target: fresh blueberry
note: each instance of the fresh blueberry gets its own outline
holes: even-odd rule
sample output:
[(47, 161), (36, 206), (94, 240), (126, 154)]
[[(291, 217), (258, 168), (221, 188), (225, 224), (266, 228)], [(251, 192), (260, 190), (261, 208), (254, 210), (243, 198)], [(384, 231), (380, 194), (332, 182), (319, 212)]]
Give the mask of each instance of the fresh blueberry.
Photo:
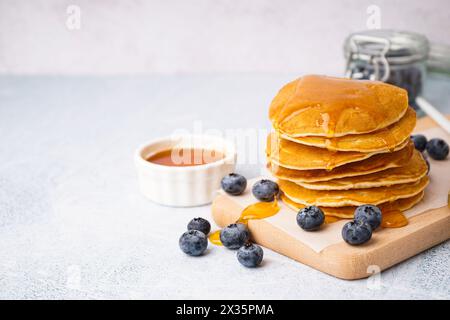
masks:
[(342, 230), (342, 236), (344, 240), (348, 243), (352, 245), (357, 245), (362, 244), (366, 242), (371, 238), (372, 234), (372, 230), (370, 226), (367, 222), (359, 221), (352, 221), (345, 224)]
[(211, 225), (210, 224), (207, 220), (200, 217), (199, 217), (191, 220), (188, 224), (187, 229), (190, 230), (197, 230), (202, 232), (206, 235), (208, 235), (211, 229)]
[(357, 221), (366, 222), (370, 225), (372, 230), (376, 229), (380, 226), (382, 218), (382, 214), (380, 209), (376, 206), (372, 205), (361, 205), (356, 208), (354, 215), (354, 220)]
[(221, 186), (224, 191), (229, 194), (234, 195), (238, 195), (242, 194), (245, 190), (247, 185), (247, 181), (245, 177), (239, 174), (233, 173), (231, 173), (222, 178), (221, 182)]
[(425, 149), (427, 144), (427, 140), (425, 136), (420, 134), (416, 134), (418, 135), (413, 135), (412, 134), (411, 139), (413, 142), (415, 147), (418, 151), (423, 152)]
[(429, 140), (426, 146), (426, 149), (431, 158), (435, 160), (444, 160), (447, 156), (449, 153), (449, 145), (443, 140), (439, 138), (434, 138), (430, 140)]
[(220, 235), (220, 240), (224, 246), (230, 249), (238, 249), (249, 241), (250, 235), (248, 228), (244, 224), (240, 223), (235, 223), (229, 225), (221, 230)]
[(256, 267), (261, 264), (261, 263), (263, 259), (263, 250), (260, 246), (250, 243), (248, 243), (241, 247), (240, 247), (237, 253), (237, 258), (240, 263), (244, 266), (249, 268), (253, 268)]
[(324, 223), (325, 217), (323, 211), (319, 208), (315, 206), (309, 206), (300, 210), (297, 216), (297, 224), (303, 229), (307, 231), (313, 231), (318, 229)]
[(279, 188), (278, 184), (270, 180), (263, 179), (263, 180), (258, 181), (253, 185), (252, 190), (253, 195), (259, 200), (262, 201), (268, 202), (273, 201), (276, 196), (277, 196), (279, 192)]
[(206, 250), (208, 243), (207, 237), (203, 232), (196, 230), (190, 230), (182, 234), (179, 240), (179, 245), (182, 251), (187, 254), (193, 256), (198, 256), (202, 254)]

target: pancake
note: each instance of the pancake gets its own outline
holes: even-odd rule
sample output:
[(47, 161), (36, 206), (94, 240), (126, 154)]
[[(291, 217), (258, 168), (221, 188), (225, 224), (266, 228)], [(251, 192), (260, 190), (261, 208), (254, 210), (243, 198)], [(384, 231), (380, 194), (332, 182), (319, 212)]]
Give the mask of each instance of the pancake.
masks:
[(426, 175), (428, 168), (426, 163), (419, 151), (415, 150), (413, 155), (409, 161), (403, 166), (369, 174), (355, 177), (350, 177), (318, 182), (295, 182), (299, 185), (305, 188), (315, 190), (340, 190), (359, 189), (370, 188), (394, 185), (414, 182)]
[[(276, 133), (272, 133), (268, 136), (267, 143), (267, 150), (272, 163), (278, 165), (291, 169), (302, 170), (322, 169), (331, 170), (335, 168), (346, 164), (363, 160), (371, 157), (377, 153), (345, 152), (338, 151), (336, 152), (327, 150), (327, 149), (308, 146), (280, 138)], [(402, 144), (397, 146), (393, 151), (401, 149), (407, 145), (409, 141), (409, 138)]]
[(408, 107), (408, 99), (406, 90), (381, 82), (375, 81), (355, 80), (313, 75), (309, 75), (300, 78), (284, 86), (273, 100), (269, 110), (269, 117), (274, 128), (278, 131), (291, 137), (314, 136), (339, 137), (351, 134), (364, 134), (385, 128), (398, 121), (402, 118)]
[(284, 134), (281, 135), (282, 138), (306, 145), (324, 148), (333, 151), (347, 151), (370, 152), (386, 152), (394, 149), (397, 145), (402, 144), (405, 140), (410, 138), (410, 135), (414, 128), (416, 123), (416, 113), (410, 106), (403, 117), (397, 122), (386, 128), (370, 133), (355, 135), (348, 135), (340, 137), (330, 138), (315, 136), (298, 137), (294, 138)]
[(340, 190), (332, 190), (330, 191), (306, 189), (292, 182), (284, 180), (279, 180), (278, 183), (280, 188), (288, 198), (298, 203), (306, 205), (312, 205), (330, 207), (357, 206), (365, 204), (372, 204), (376, 205), (385, 202), (389, 202), (404, 198), (412, 197), (425, 189), (429, 181), (428, 177), (426, 176), (417, 181), (412, 183), (392, 185), (392, 186), (362, 189)]
[(286, 168), (270, 163), (270, 157), (269, 159), (268, 168), (272, 173), (277, 178), (294, 182), (309, 182), (324, 181), (348, 177), (355, 177), (381, 171), (391, 168), (399, 167), (411, 159), (414, 149), (414, 144), (410, 141), (404, 148), (394, 152), (377, 154), (365, 160), (344, 165), (331, 170), (325, 170), (321, 169), (313, 170), (295, 170)]
[[(378, 205), (382, 212), (386, 212), (396, 210), (404, 211), (409, 209), (422, 200), (424, 194), (424, 190), (416, 195), (407, 198), (401, 199), (391, 202), (382, 203)], [(345, 206), (343, 207), (320, 207), (323, 211), (326, 216), (331, 216), (341, 218), (350, 219), (354, 219), (354, 212), (357, 207), (355, 206)], [(282, 201), (289, 207), (294, 210), (298, 211), (306, 206), (305, 205), (294, 202), (283, 194), (281, 196)]]
[(355, 177), (381, 171), (391, 168), (399, 167), (408, 162), (412, 155), (415, 147), (411, 141), (404, 148), (396, 152), (383, 154), (377, 154), (365, 160), (344, 165), (336, 168), (330, 171), (321, 169), (313, 170), (294, 170), (282, 167), (271, 163), (269, 158), (268, 168), (276, 178), (287, 180), (298, 183), (299, 182), (312, 182), (325, 181), (347, 177)]

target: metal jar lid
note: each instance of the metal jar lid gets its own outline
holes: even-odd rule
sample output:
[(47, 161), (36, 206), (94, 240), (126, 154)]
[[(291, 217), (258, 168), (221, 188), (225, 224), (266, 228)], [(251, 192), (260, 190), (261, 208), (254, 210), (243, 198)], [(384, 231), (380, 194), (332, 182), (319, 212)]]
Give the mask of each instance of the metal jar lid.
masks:
[(394, 65), (409, 64), (426, 60), (429, 52), (429, 44), (428, 39), (424, 36), (416, 33), (401, 31), (379, 29), (375, 30), (367, 30), (350, 34), (345, 41), (344, 48), (344, 53), (347, 60), (347, 70), (351, 62), (356, 60), (366, 62), (374, 65), (375, 69), (379, 70), (381, 65), (385, 71), (381, 80), (385, 81), (389, 73), (389, 66)]

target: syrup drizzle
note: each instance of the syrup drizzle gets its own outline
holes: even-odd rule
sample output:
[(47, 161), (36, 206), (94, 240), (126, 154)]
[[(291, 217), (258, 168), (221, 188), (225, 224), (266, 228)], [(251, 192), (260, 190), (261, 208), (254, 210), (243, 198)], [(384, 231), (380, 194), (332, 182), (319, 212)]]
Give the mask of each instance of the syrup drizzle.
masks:
[[(249, 220), (254, 220), (267, 218), (276, 214), (277, 214), (280, 209), (277, 199), (273, 200), (275, 201), (269, 202), (258, 202), (250, 205), (245, 208), (242, 212), (239, 218), (235, 223), (242, 223), (247, 225)], [(222, 245), (220, 238), (220, 230), (217, 230), (212, 233), (208, 237), (211, 243), (218, 245)]]
[(256, 219), (262, 219), (267, 218), (276, 214), (280, 210), (277, 199), (271, 202), (258, 202), (250, 205), (245, 208), (236, 223), (242, 223), (247, 224), (249, 220)]
[(388, 211), (382, 213), (382, 219), (381, 226), (384, 228), (397, 228), (405, 226), (408, 224), (408, 220), (400, 210), (388, 210)]
[[(384, 146), (390, 153), (394, 152), (396, 148), (399, 144), (395, 136), (389, 129), (390, 128), (385, 128), (383, 129), (379, 129), (381, 130), (377, 132), (381, 134), (376, 138), (380, 140)], [(339, 142), (339, 138), (328, 137), (324, 139), (324, 146), (328, 151), (335, 152), (339, 150), (340, 143)]]
[(211, 233), (208, 238), (209, 238), (210, 242), (215, 245), (221, 246), (223, 245), (220, 240), (220, 231), (221, 231), (220, 229)]
[[(280, 208), (276, 199), (271, 202), (258, 202), (245, 207), (236, 223), (242, 223), (247, 225), (249, 220), (254, 220), (267, 218), (277, 214)], [(381, 226), (384, 228), (397, 228), (405, 226), (408, 224), (408, 220), (400, 210), (393, 209), (389, 209), (383, 212)], [(208, 238), (211, 243), (215, 245), (221, 246), (223, 245), (220, 240), (220, 229), (211, 233)], [(342, 220), (342, 218), (326, 215), (324, 223), (329, 224)]]
[(330, 171), (336, 167), (336, 159), (338, 151), (334, 150), (329, 150), (331, 153), (330, 157), (329, 157), (327, 162), (325, 168), (326, 171)]
[(395, 148), (397, 144), (397, 141), (389, 128), (383, 128), (385, 129), (380, 129), (382, 130), (384, 134), (381, 139), (382, 139), (383, 143), (385, 146), (391, 153), (395, 151)]
[[(370, 122), (370, 127), (376, 127), (376, 124), (382, 122), (385, 115), (379, 111), (379, 97), (372, 83), (364, 81), (360, 81), (356, 82), (351, 80), (309, 75), (298, 79), (295, 84), (295, 89), (276, 115), (275, 127), (282, 127), (286, 123), (288, 127), (292, 127), (295, 122), (296, 118), (300, 118), (303, 112), (313, 109), (320, 111), (320, 117), (318, 125), (322, 126), (322, 131), (326, 137), (330, 138), (335, 136), (337, 127), (344, 112), (350, 110), (355, 113), (365, 115), (365, 120)], [(399, 100), (403, 101), (403, 97), (399, 97)], [(359, 107), (351, 107), (355, 105)]]

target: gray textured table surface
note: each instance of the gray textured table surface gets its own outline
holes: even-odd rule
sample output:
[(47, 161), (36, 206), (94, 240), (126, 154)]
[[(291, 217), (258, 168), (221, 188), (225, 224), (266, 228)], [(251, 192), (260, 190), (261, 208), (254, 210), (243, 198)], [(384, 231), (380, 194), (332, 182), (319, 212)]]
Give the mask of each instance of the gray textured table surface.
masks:
[[(193, 123), (200, 120), (205, 128), (268, 128), (267, 106), (279, 87), (294, 76), (290, 75), (226, 75), (222, 76), (177, 76), (85, 78), (35, 77), (0, 77), (0, 298), (100, 299), (105, 298), (178, 298), (258, 298), (278, 299), (303, 298), (450, 298), (450, 242), (439, 245), (382, 273), (379, 279), (348, 281), (336, 279), (266, 249), (264, 265), (256, 270), (245, 269), (238, 264), (233, 252), (212, 245), (205, 256), (198, 258), (186, 257), (178, 248), (178, 239), (188, 221), (195, 216), (209, 217), (210, 206), (186, 209), (162, 207), (152, 204), (139, 194), (132, 159), (133, 151), (138, 144), (154, 137), (169, 134), (176, 128), (192, 128)], [(446, 112), (450, 112), (449, 82), (441, 82), (435, 77), (428, 83), (426, 96)], [(249, 177), (259, 174), (260, 165), (242, 165), (237, 169)]]

